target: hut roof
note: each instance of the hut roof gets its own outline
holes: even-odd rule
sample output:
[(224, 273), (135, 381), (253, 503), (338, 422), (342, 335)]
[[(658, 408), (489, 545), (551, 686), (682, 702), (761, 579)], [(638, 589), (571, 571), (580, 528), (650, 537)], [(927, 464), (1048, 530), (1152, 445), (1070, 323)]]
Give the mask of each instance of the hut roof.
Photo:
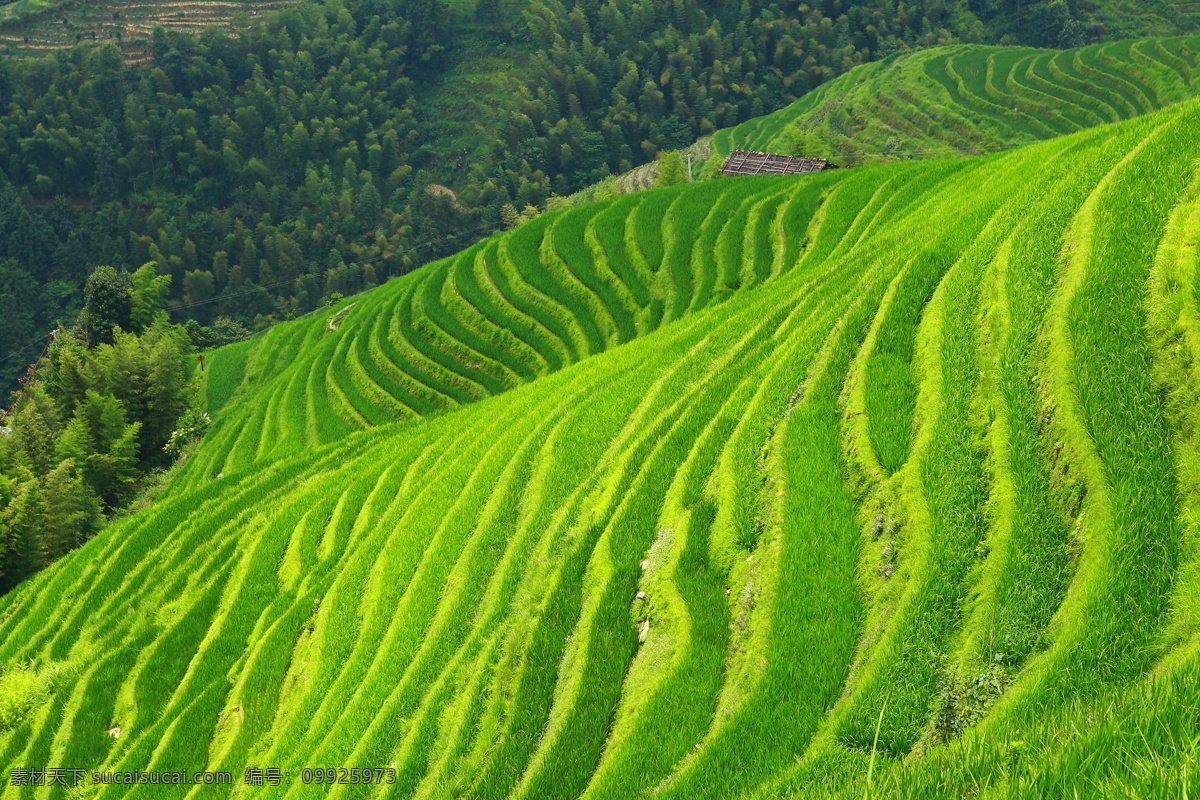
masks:
[(837, 168), (837, 166), (825, 159), (805, 157), (789, 156), (752, 151), (735, 150), (730, 154), (721, 170), (723, 175), (788, 174), (812, 173)]

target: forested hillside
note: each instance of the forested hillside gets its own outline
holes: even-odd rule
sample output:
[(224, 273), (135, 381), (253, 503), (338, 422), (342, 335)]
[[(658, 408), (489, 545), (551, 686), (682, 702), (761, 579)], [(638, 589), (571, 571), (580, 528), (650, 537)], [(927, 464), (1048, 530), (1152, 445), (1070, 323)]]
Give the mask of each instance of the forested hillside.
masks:
[[(205, 390), (216, 424), (158, 502), (115, 524), (0, 601), (0, 767), (176, 770), (280, 768), (279, 784), (157, 787), (156, 796), (573, 798), (1178, 797), (1198, 795), (1197, 503), (1196, 440), (1200, 99), (1140, 117), (984, 157), (877, 165), (807, 176), (728, 179), (657, 190), (548, 215), (355, 299), (211, 354)], [(327, 783), (326, 767), (379, 768), (371, 784)], [(139, 792), (111, 784), (93, 790), (101, 799)]]
[[(713, 3), (562, 2), (447, 4), (439, 0), (306, 0), (298, 5), (202, 33), (156, 31), (131, 64), (115, 42), (63, 50), (50, 57), (0, 59), (0, 389), (11, 388), (49, 330), (79, 313), (86, 274), (100, 264), (130, 271), (151, 260), (171, 279), (169, 301), (177, 320), (228, 317), (254, 329), (313, 310), (331, 295), (352, 293), (454, 250), (547, 202), (716, 130), (774, 110), (854, 66), (912, 47), (957, 41), (1066, 46), (1132, 32), (1171, 33), (1194, 23), (1168, 3), (1138, 4), (1137, 14), (1112, 1), (1083, 6), (1061, 0), (980, 5), (940, 2), (897, 9), (887, 0), (833, 0), (797, 6), (762, 0)], [(465, 119), (456, 109), (470, 95), (475, 116)]]

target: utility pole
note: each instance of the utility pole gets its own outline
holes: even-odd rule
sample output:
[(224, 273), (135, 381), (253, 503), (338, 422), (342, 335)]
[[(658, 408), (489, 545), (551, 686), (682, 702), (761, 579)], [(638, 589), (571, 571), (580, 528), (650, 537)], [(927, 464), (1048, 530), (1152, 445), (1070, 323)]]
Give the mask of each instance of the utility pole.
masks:
[(688, 170), (688, 181), (689, 183), (693, 181), (692, 174), (692, 160), (693, 154), (689, 150), (686, 155)]

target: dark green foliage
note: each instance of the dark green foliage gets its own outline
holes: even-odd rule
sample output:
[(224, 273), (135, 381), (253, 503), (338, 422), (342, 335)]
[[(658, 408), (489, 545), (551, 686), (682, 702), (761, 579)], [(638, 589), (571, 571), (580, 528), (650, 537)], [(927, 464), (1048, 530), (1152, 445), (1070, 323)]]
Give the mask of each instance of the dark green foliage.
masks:
[(31, 349), (37, 300), (37, 283), (26, 269), (14, 259), (0, 260), (0, 361), (0, 387), (11, 386), (29, 360), (36, 357), (36, 353), (23, 357)]
[(51, 399), (40, 387), (35, 386), (25, 393), (5, 424), (14, 430), (9, 436), (13, 460), (32, 471), (36, 477), (44, 476), (55, 464), (55, 442), (62, 429), (60, 413)]
[(95, 154), (95, 179), (92, 191), (93, 198), (96, 202), (105, 203), (116, 201), (119, 197), (117, 163), (120, 144), (116, 128), (111, 120), (106, 119), (102, 124)]
[(28, 478), (12, 490), (11, 498), (0, 516), (0, 592), (7, 591), (40, 567), (44, 561), (40, 537), (45, 521), (45, 507), (42, 493), (37, 480)]
[(99, 527), (102, 520), (100, 501), (85, 482), (74, 459), (65, 459), (46, 476), (46, 520), (43, 532), (43, 547), (47, 561), (53, 561), (86, 541)]
[(765, 0), (712, 4), (691, 0), (652, 7), (632, 0), (617, 0), (603, 4), (564, 0), (537, 0), (526, 14), (529, 40), (535, 45), (535, 76), (522, 88), (519, 112), (509, 122), (493, 174), (511, 193), (518, 189), (517, 179), (545, 175), (541, 185), (559, 193), (576, 190), (610, 172), (622, 172), (656, 157), (660, 151), (684, 148), (694, 139), (785, 105), (832, 77), (894, 50), (958, 39), (972, 42), (988, 36), (983, 22), (962, 2), (899, 12), (885, 0), (787, 5)]
[[(137, 332), (151, 327), (138, 296), (149, 292), (159, 307), (189, 306), (185, 314), (205, 324), (222, 315), (261, 325), (309, 311), (319, 305), (322, 283), (353, 291), (408, 269), (418, 240), (477, 227), (476, 216), (425, 202), (428, 177), (414, 176), (408, 160), (416, 133), (409, 106), (417, 78), (442, 71), (453, 24), (442, 0), (365, 1), (355, 4), (309, 4), (279, 12), (268, 24), (235, 36), (214, 30), (199, 36), (159, 31), (150, 44), (151, 61), (143, 67), (127, 66), (114, 45), (72, 51), (69, 57), (0, 61), (0, 193), (0, 305), (4, 310), (0, 344), (5, 354), (26, 348), (60, 322), (71, 322), (84, 303), (82, 285), (95, 264), (112, 265), (88, 287), (82, 326), (89, 344), (110, 342), (113, 325)], [(132, 308), (125, 308), (122, 271), (152, 260), (156, 264), (136, 290)], [(38, 354), (16, 355), (0, 374), (0, 389), (10, 390), (18, 373)], [(238, 294), (259, 285), (271, 291)]]
[(84, 293), (85, 299), (84, 307), (80, 315), (79, 323), (84, 340), (91, 345), (113, 342), (113, 328), (129, 329), (133, 327), (132, 318), (132, 283), (128, 275), (118, 271), (109, 266), (100, 266), (88, 278)]
[(136, 475), (138, 435), (141, 427), (141, 422), (128, 423), (123, 404), (114, 397), (89, 390), (85, 404), (78, 409), (67, 431), (71, 438), (71, 449), (63, 452), (73, 457), (83, 456), (85, 477), (93, 490), (112, 508), (126, 501)]
[(127, 329), (136, 332), (148, 330), (157, 323), (167, 321), (163, 309), (172, 281), (171, 275), (159, 275), (156, 270), (158, 263), (152, 261), (139, 267), (130, 278), (130, 324)]
[(1021, 38), (1022, 42), (1031, 45), (1052, 48), (1068, 48), (1077, 47), (1088, 43), (1089, 37), (1085, 26), (1074, 8), (1075, 3), (1070, 3), (1065, 0), (1039, 0), (1013, 15), (1009, 27), (1012, 32)]
[[(57, 332), (18, 398), (0, 433), (0, 593), (89, 539), (104, 523), (104, 512), (118, 509), (128, 502), (143, 476), (179, 455), (183, 445), (203, 433), (203, 421), (193, 414), (180, 433), (176, 422), (189, 411), (188, 352), (192, 345), (184, 328), (167, 324), (162, 307), (171, 276), (159, 276), (152, 261), (131, 275), (109, 267), (99, 267), (88, 281), (87, 302), (78, 326)], [(239, 338), (246, 331), (228, 320), (219, 320), (215, 330), (204, 328), (198, 332), (212, 341)]]
[(150, 465), (161, 457), (162, 448), (170, 437), (175, 421), (186, 407), (185, 392), (187, 377), (184, 365), (186, 342), (176, 328), (156, 327), (140, 336), (127, 333), (119, 334), (113, 346), (102, 350), (97, 355), (102, 388), (122, 403), (132, 419), (142, 421), (143, 430), (139, 440), (139, 458)]
[(193, 347), (200, 350), (218, 347), (244, 340), (250, 336), (251, 332), (244, 326), (228, 317), (218, 317), (211, 327), (201, 325), (194, 319), (187, 320), (183, 327), (188, 338)]
[(500, 0), (478, 0), (475, 4), (475, 16), (476, 20), (485, 25), (493, 25), (501, 22), (503, 15)]

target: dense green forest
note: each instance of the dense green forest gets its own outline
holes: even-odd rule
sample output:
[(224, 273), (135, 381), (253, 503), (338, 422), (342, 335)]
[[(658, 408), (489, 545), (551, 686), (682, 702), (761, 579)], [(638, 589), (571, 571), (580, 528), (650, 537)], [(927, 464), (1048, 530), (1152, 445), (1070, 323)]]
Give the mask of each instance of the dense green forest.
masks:
[[(332, 295), (353, 293), (457, 249), (514, 219), (514, 214), (651, 159), (708, 132), (774, 110), (853, 66), (910, 47), (953, 41), (1015, 41), (1067, 46), (1105, 35), (1092, 7), (1060, 0), (992, 3), (825, 0), (809, 4), (771, 1), (646, 3), (635, 0), (537, 0), (520, 13), (489, 0), (470, 9), (434, 0), (325, 0), (289, 7), (232, 33), (213, 28), (198, 36), (159, 29), (150, 44), (150, 63), (128, 66), (116, 45), (84, 46), (43, 57), (0, 60), (0, 390), (12, 389), (50, 330), (80, 312), (86, 276), (99, 264), (127, 272), (151, 260), (171, 279), (167, 302), (177, 320), (232, 320), (254, 329), (311, 311)], [(480, 119), (477, 148), (453, 152), (418, 123), (415, 109), (445, 87), (464, 51), (504, 53), (520, 69), (498, 77), (494, 119)]]
[(193, 408), (188, 362), (192, 344), (184, 327), (169, 324), (162, 308), (171, 278), (157, 274), (157, 264), (146, 263), (129, 275), (106, 265), (90, 274), (83, 290), (85, 301), (76, 326), (56, 331), (45, 349), (34, 380), (26, 382), (0, 432), (0, 593), (7, 590), (93, 536), (113, 513), (122, 513), (135, 493), (147, 486), (147, 478), (163, 470), (207, 425), (207, 415)]

